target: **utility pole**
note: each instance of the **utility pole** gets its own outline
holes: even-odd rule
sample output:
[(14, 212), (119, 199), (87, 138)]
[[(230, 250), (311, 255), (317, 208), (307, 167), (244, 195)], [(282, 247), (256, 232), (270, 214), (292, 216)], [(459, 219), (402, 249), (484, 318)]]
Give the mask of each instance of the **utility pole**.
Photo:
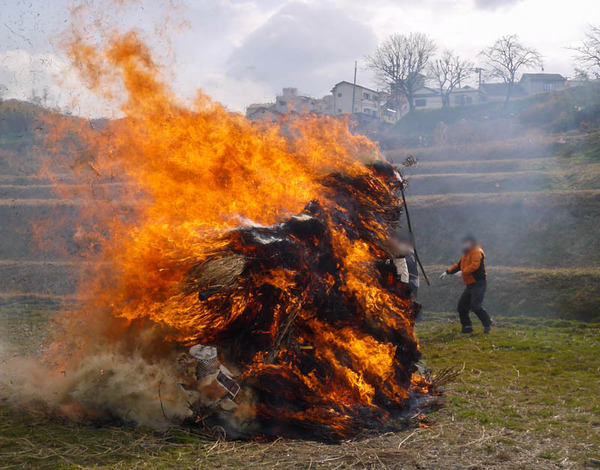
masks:
[(354, 114), (355, 112), (355, 97), (356, 89), (357, 69), (357, 61), (355, 61), (354, 76), (353, 87), (352, 100), (352, 104), (351, 113)]
[(475, 68), (474, 72), (478, 73), (478, 78), (479, 84), (478, 88), (480, 89), (482, 82), (482, 73), (484, 69), (480, 68)]

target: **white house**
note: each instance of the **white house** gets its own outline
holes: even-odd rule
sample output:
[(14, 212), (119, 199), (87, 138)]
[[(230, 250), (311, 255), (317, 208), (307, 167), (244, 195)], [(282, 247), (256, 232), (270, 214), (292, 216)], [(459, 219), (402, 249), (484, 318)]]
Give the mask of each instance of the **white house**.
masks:
[(459, 106), (473, 104), (478, 102), (480, 93), (477, 89), (467, 85), (467, 86), (456, 88), (450, 93), (449, 98), (451, 106)]
[(419, 89), (413, 94), (413, 102), (415, 109), (433, 109), (442, 107), (442, 98), (440, 92), (434, 89), (424, 86)]
[(331, 91), (332, 95), (332, 115), (353, 114), (363, 114), (379, 118), (382, 95), (380, 92), (358, 85), (346, 81), (342, 81), (333, 86)]
[(402, 117), (406, 114), (405, 108), (396, 105), (392, 102), (386, 102), (380, 107), (379, 114), (379, 119), (383, 122), (390, 124), (394, 124)]
[[(423, 86), (413, 95), (413, 102), (416, 109), (432, 109), (441, 108), (443, 105), (443, 99), (440, 91), (432, 88)], [(473, 104), (479, 102), (479, 90), (469, 86), (463, 86), (465, 87), (456, 88), (451, 91), (449, 95), (449, 106), (459, 106)]]

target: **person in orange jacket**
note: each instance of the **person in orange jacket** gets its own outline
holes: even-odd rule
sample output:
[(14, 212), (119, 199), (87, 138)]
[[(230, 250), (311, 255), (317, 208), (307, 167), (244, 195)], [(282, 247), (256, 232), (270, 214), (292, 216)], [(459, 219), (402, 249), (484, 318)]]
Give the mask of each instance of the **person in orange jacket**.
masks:
[(462, 240), (463, 255), (457, 263), (441, 274), (440, 279), (444, 279), (448, 275), (461, 273), (463, 281), (466, 287), (459, 300), (457, 309), (462, 326), (462, 333), (473, 333), (473, 328), (469, 313), (470, 309), (475, 313), (483, 325), (485, 334), (489, 333), (493, 322), (490, 316), (483, 306), (484, 297), (487, 286), (487, 275), (485, 265), (485, 254), (481, 246), (478, 245), (475, 237), (471, 235), (467, 235)]

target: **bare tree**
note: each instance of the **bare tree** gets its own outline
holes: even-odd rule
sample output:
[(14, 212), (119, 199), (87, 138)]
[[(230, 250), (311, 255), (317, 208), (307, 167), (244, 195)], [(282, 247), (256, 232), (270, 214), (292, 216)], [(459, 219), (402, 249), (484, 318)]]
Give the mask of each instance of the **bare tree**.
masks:
[(42, 98), (41, 96), (43, 106), (46, 107), (48, 107), (48, 103), (50, 92), (48, 87), (44, 87), (42, 93)]
[(42, 99), (42, 98), (38, 93), (38, 91), (34, 88), (32, 88), (30, 95), (27, 99), (28, 102), (32, 104), (40, 106), (43, 104)]
[(522, 44), (517, 35), (508, 35), (499, 39), (491, 46), (481, 51), (479, 56), (483, 57), (490, 69), (491, 75), (500, 78), (508, 85), (507, 88), (506, 103), (510, 98), (511, 94), (518, 77), (523, 69), (530, 69), (537, 66), (541, 67), (543, 64), (542, 57), (538, 51)]
[(590, 80), (590, 73), (588, 70), (576, 67), (574, 69), (574, 75), (573, 77), (575, 80), (582, 81), (586, 82)]
[(600, 27), (591, 25), (589, 25), (579, 46), (572, 49), (576, 52), (576, 61), (580, 68), (580, 69), (588, 71), (598, 78), (600, 78)]
[(408, 35), (394, 34), (381, 44), (373, 54), (368, 57), (368, 66), (375, 71), (379, 82), (388, 89), (393, 99), (403, 96), (407, 101), (411, 110), (415, 109), (413, 98), (415, 92), (423, 86), (427, 66), (437, 47), (434, 41), (424, 34), (420, 33), (412, 33)]
[(442, 99), (442, 105), (446, 107), (450, 105), (450, 96), (453, 90), (473, 73), (474, 65), (470, 61), (464, 60), (450, 50), (446, 50), (440, 59), (435, 60), (429, 67), (429, 77), (435, 81), (439, 89)]

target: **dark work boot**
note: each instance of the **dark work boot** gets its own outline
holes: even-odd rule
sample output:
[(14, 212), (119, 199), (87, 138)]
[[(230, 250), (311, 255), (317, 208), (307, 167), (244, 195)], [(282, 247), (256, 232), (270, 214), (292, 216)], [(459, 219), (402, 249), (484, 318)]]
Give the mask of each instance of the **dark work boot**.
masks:
[(468, 334), (473, 333), (473, 329), (472, 325), (463, 325), (462, 328), (461, 333), (466, 334)]
[(488, 312), (482, 307), (480, 307), (474, 311), (484, 327), (484, 332), (485, 334), (489, 333), (493, 322)]

